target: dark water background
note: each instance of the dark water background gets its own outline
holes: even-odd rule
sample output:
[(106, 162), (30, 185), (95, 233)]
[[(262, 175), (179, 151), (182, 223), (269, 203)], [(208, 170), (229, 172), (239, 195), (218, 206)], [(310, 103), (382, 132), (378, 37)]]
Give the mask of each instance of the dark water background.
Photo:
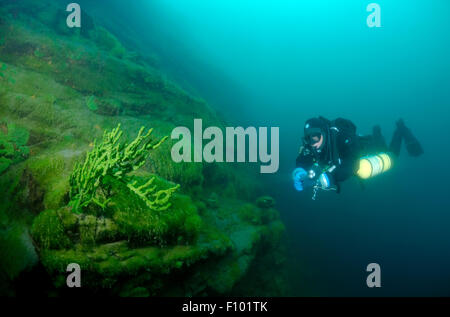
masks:
[[(414, 0), (376, 1), (381, 7), (381, 28), (368, 28), (366, 7), (371, 1), (230, 0), (132, 0), (78, 1), (80, 5), (109, 28), (127, 44), (158, 55), (162, 66), (170, 76), (188, 90), (203, 97), (224, 115), (233, 126), (280, 126), (280, 169), (277, 174), (259, 176), (273, 185), (273, 192), (286, 225), (289, 242), (289, 276), (292, 286), (291, 295), (374, 295), (450, 295), (450, 206), (449, 201), (450, 161), (449, 138), (450, 76), (450, 2), (445, 0), (418, 1)], [(348, 118), (357, 124), (360, 133), (370, 133), (373, 124), (380, 124), (388, 142), (392, 134), (395, 120), (402, 117), (421, 141), (426, 154), (418, 159), (409, 158), (404, 151), (394, 170), (369, 182), (363, 191), (354, 179), (344, 183), (342, 194), (322, 193), (317, 202), (310, 199), (311, 193), (298, 193), (293, 189), (290, 177), (299, 146), (304, 120), (317, 115)], [(365, 283), (367, 263), (377, 262), (381, 265), (382, 289), (368, 289)]]

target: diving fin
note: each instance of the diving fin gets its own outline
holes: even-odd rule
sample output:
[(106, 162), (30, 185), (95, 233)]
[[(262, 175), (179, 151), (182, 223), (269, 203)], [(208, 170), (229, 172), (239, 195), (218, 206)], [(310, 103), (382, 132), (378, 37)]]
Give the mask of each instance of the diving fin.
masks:
[(398, 130), (401, 134), (405, 143), (407, 151), (410, 156), (417, 157), (423, 154), (424, 153), (423, 149), (421, 145), (414, 135), (412, 133), (409, 128), (406, 127), (403, 120), (401, 119), (400, 119), (396, 122)]
[(390, 153), (391, 151), (397, 158), (400, 154), (401, 146), (403, 140), (402, 136), (402, 132), (398, 127), (394, 132), (389, 148)]

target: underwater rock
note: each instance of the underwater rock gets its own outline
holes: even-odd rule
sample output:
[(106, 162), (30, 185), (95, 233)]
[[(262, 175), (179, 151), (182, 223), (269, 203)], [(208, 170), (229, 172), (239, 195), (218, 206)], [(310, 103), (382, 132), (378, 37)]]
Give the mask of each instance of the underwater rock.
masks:
[(68, 156), (69, 152), (57, 151), (52, 150), (30, 158), (24, 162), (25, 167), (25, 171), (29, 171), (34, 184), (44, 193), (42, 202), (44, 207), (40, 210), (49, 209), (58, 209), (67, 202), (69, 188), (66, 177), (66, 169), (73, 164), (74, 157)]
[(94, 35), (93, 36), (93, 40), (102, 48), (110, 52), (114, 56), (119, 58), (123, 58), (126, 54), (126, 50), (115, 36), (102, 27), (97, 27)]
[(215, 209), (219, 207), (218, 196), (217, 194), (213, 192), (206, 200), (206, 203), (207, 207)]
[(7, 170), (10, 165), (11, 165), (12, 161), (9, 159), (4, 157), (0, 157), (0, 174), (6, 170)]
[(80, 220), (79, 223), (79, 239), (80, 243), (84, 246), (91, 246), (95, 244), (96, 240), (96, 235), (97, 219), (95, 216), (91, 215), (83, 215)]
[(92, 32), (95, 28), (95, 24), (93, 18), (85, 11), (87, 10), (81, 10), (81, 18), (83, 25), (81, 29), (80, 30), (80, 35), (81, 35), (88, 38), (91, 37)]
[(15, 295), (14, 290), (10, 287), (8, 288), (9, 284), (24, 271), (30, 269), (38, 263), (38, 255), (33, 245), (33, 241), (29, 235), (27, 228), (22, 225), (17, 224), (13, 224), (6, 227), (0, 225), (0, 292), (0, 296), (8, 296)]
[(27, 144), (29, 137), (29, 132), (28, 130), (13, 123), (9, 122), (0, 122), (0, 174), (5, 171), (13, 164), (15, 164), (27, 158), (29, 154), (29, 147), (28, 149)]
[(71, 245), (71, 243), (65, 231), (65, 229), (56, 211), (52, 210), (48, 210), (40, 213), (35, 219), (31, 228), (31, 233), (33, 238), (40, 247), (44, 249), (58, 249), (65, 248)]
[(88, 96), (90, 97), (86, 97), (86, 105), (88, 109), (100, 115), (109, 116), (114, 116), (118, 115), (122, 112), (122, 108), (120, 103), (118, 100), (112, 99), (98, 98), (94, 96)]
[(99, 242), (111, 241), (115, 240), (118, 235), (118, 226), (111, 220), (107, 218), (98, 218), (97, 221), (95, 239)]
[(57, 212), (58, 216), (60, 219), (64, 228), (68, 233), (70, 236), (78, 230), (78, 226), (80, 223), (80, 219), (83, 215), (76, 214), (72, 212), (72, 208), (70, 207), (61, 207)]
[(246, 222), (256, 225), (262, 224), (262, 215), (261, 211), (258, 207), (253, 204), (248, 203), (243, 205), (239, 208), (238, 213), (241, 219)]
[(44, 203), (43, 205), (44, 197), (44, 191), (37, 181), (33, 176), (33, 175), (29, 169), (25, 169), (22, 175), (20, 182), (20, 187), (21, 189), (19, 197), (19, 204), (25, 208), (34, 212), (34, 213), (38, 213), (44, 209)]
[(272, 197), (268, 196), (261, 196), (263, 197), (259, 197), (256, 201), (257, 206), (261, 208), (270, 208), (275, 206), (275, 201)]
[(149, 297), (150, 295), (149, 291), (146, 288), (142, 287), (137, 287), (130, 290), (125, 290), (120, 293), (119, 296), (124, 297)]
[[(232, 294), (235, 285), (249, 274), (249, 269), (256, 261), (260, 261), (259, 253), (270, 254), (279, 247), (284, 228), (281, 222), (276, 219), (266, 225), (256, 225), (239, 221), (225, 205), (215, 212), (209, 209), (194, 241), (160, 246), (149, 244), (150, 240), (140, 246), (120, 239), (124, 237), (116, 232), (120, 226), (111, 219), (89, 215), (74, 215), (67, 207), (56, 212), (46, 211), (37, 217), (33, 226), (33, 236), (41, 248), (40, 255), (42, 263), (51, 276), (57, 288), (65, 288), (65, 280), (60, 277), (65, 275), (65, 267), (70, 263), (79, 263), (84, 269), (84, 287), (97, 294), (104, 293), (123, 296), (172, 295), (180, 296), (217, 295)], [(218, 217), (217, 213), (227, 213), (229, 218)], [(173, 277), (182, 276), (173, 284)], [(59, 243), (67, 240), (70, 236), (70, 243)], [(133, 222), (137, 230), (139, 222)], [(274, 267), (278, 267), (281, 263), (273, 263)], [(138, 236), (144, 232), (137, 231)]]

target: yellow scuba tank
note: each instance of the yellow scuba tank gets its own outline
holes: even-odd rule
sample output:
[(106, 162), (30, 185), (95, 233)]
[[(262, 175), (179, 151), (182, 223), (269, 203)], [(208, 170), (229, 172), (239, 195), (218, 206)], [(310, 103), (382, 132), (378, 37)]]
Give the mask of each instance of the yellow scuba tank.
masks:
[(371, 155), (362, 157), (359, 162), (359, 168), (357, 172), (358, 176), (363, 179), (367, 179), (385, 172), (391, 168), (393, 162), (391, 158), (388, 154), (384, 153), (380, 153), (376, 155)]

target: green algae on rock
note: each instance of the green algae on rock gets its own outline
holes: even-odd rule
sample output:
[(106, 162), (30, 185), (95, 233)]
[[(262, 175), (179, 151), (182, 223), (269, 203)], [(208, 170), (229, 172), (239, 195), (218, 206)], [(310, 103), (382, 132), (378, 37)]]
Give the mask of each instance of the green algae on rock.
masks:
[(65, 232), (65, 229), (58, 216), (56, 211), (49, 210), (40, 213), (36, 218), (33, 223), (31, 230), (33, 237), (38, 244), (44, 249), (59, 249), (64, 248), (70, 245), (69, 239)]
[[(199, 229), (197, 239), (193, 243), (158, 246), (145, 245), (137, 246), (125, 240), (120, 240), (120, 233), (115, 239), (105, 240), (97, 245), (86, 244), (82, 238), (70, 248), (50, 249), (42, 249), (40, 254), (42, 262), (54, 279), (54, 285), (58, 288), (65, 288), (65, 269), (69, 263), (78, 263), (84, 270), (84, 287), (95, 293), (126, 296), (132, 289), (140, 288), (139, 296), (158, 295), (174, 295), (179, 296), (209, 294), (230, 294), (237, 283), (242, 287), (242, 279), (250, 274), (249, 270), (260, 252), (266, 254), (279, 247), (281, 235), (285, 228), (278, 219), (267, 226), (256, 226), (240, 222), (238, 218), (231, 217), (227, 219), (228, 225), (221, 225), (216, 222), (218, 211), (211, 210)], [(220, 211), (231, 215), (232, 211), (222, 206)], [(78, 215), (75, 217), (93, 217), (93, 216)], [(90, 228), (96, 228), (92, 223), (90, 219)], [(72, 231), (72, 238), (77, 235)]]
[(29, 148), (27, 147), (27, 143), (29, 138), (29, 134), (28, 130), (17, 125), (12, 123), (0, 122), (0, 174), (6, 170), (11, 164), (17, 163), (27, 158), (29, 154)]

